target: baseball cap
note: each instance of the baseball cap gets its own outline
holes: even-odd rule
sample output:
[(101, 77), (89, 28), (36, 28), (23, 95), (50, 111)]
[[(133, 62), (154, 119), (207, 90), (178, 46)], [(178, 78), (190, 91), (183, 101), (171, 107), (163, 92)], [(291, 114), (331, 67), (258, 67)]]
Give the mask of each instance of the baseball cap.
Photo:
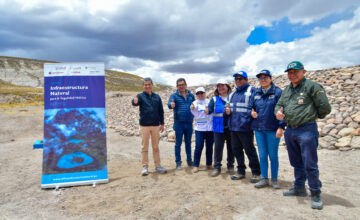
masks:
[(203, 87), (198, 87), (195, 91), (195, 93), (202, 92), (206, 93), (205, 92), (205, 88)]
[(233, 76), (233, 77), (240, 76), (241, 76), (247, 79), (248, 77), (247, 78), (247, 73), (244, 71), (240, 71), (236, 72)]
[(261, 77), (259, 76), (263, 74), (271, 77), (271, 74), (269, 70), (263, 69), (265, 70), (261, 70), (256, 76), (257, 78)]
[(224, 79), (219, 79), (216, 83), (217, 87), (219, 84), (224, 84), (225, 85), (229, 83)]
[(291, 69), (304, 70), (304, 66), (301, 62), (297, 61), (292, 61), (292, 62), (288, 64), (287, 69), (284, 71), (287, 72)]

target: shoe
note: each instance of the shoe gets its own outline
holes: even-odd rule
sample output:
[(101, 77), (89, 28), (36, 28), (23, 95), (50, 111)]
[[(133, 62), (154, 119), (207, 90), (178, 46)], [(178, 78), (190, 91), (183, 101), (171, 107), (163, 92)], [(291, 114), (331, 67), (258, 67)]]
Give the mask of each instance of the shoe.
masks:
[(162, 174), (167, 173), (167, 170), (161, 166), (159, 166), (155, 168), (156, 171)]
[(268, 186), (269, 186), (269, 180), (264, 178), (261, 179), (253, 186), (257, 188), (262, 188)]
[(199, 172), (199, 168), (197, 167), (193, 167), (193, 173), (195, 173)]
[(256, 175), (254, 173), (250, 179), (251, 184), (252, 183), (256, 183), (260, 181), (261, 178), (260, 175)]
[(284, 191), (283, 192), (283, 196), (297, 196), (304, 197), (308, 196), (308, 194), (305, 188), (291, 188), (291, 189)]
[(277, 179), (271, 179), (271, 183), (273, 188), (276, 189), (280, 189), (280, 187), (278, 183)]
[(190, 167), (193, 166), (193, 162), (191, 161), (187, 161), (187, 165)]
[(235, 172), (233, 167), (228, 167), (227, 169), (229, 174), (232, 175), (234, 175)]
[(317, 209), (321, 210), (323, 207), (323, 203), (320, 197), (320, 192), (311, 192), (311, 206), (313, 209)]
[(181, 164), (176, 164), (176, 170), (182, 170), (182, 168)]
[(211, 165), (207, 165), (206, 168), (208, 170), (212, 170), (213, 168), (213, 166)]
[(229, 177), (233, 180), (239, 180), (245, 178), (245, 175), (243, 174), (236, 173), (236, 174)]
[(146, 176), (150, 173), (148, 173), (148, 168), (147, 167), (143, 167), (141, 173), (142, 176)]
[(219, 169), (214, 169), (212, 173), (211, 174), (212, 177), (214, 177), (218, 176), (221, 172), (221, 170)]

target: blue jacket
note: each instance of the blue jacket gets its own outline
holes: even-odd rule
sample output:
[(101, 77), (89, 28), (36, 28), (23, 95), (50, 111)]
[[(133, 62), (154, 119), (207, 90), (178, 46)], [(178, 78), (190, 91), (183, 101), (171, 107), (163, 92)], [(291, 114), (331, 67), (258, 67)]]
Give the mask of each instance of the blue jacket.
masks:
[[(219, 97), (221, 96), (217, 96), (212, 98), (208, 106), (209, 114), (214, 113), (215, 111), (215, 105), (214, 98), (220, 99), (222, 101), (223, 107), (223, 111), (222, 115), (223, 121), (222, 130), (228, 127), (228, 120), (230, 116), (226, 115), (226, 105), (227, 105), (226, 101), (223, 100)], [(217, 132), (215, 128), (218, 127), (217, 125), (213, 124), (213, 128), (215, 133), (224, 133), (222, 132)], [(213, 115), (213, 121), (215, 124), (214, 120), (214, 117), (218, 117), (215, 115)]]
[(157, 126), (161, 124), (164, 124), (164, 112), (161, 97), (157, 94), (153, 93), (150, 95), (144, 91), (144, 92), (137, 95), (138, 97), (138, 102), (136, 105), (133, 98), (132, 102), (132, 106), (140, 106), (140, 117), (139, 122), (141, 126)]
[(174, 113), (174, 123), (193, 123), (193, 114), (191, 113), (190, 106), (195, 99), (194, 95), (188, 90), (185, 91), (187, 91), (186, 100), (185, 100), (184, 96), (182, 96), (178, 90), (176, 92), (171, 95), (169, 99), (168, 104), (169, 109), (171, 109), (171, 103), (173, 99), (175, 103), (175, 107), (173, 111)]
[(240, 87), (237, 87), (235, 92), (231, 95), (230, 96), (230, 107), (231, 113), (228, 124), (230, 130), (232, 131), (236, 131), (247, 132), (251, 131), (251, 125), (252, 121), (251, 112), (253, 104), (253, 97), (255, 94), (256, 89), (248, 84), (247, 82), (246, 84)]
[(257, 112), (258, 116), (255, 120), (254, 118), (251, 126), (253, 130), (264, 131), (276, 131), (280, 127), (284, 129), (286, 122), (277, 120), (275, 116), (274, 111), (275, 106), (279, 99), (282, 93), (282, 90), (273, 84), (267, 92), (268, 93), (264, 94), (261, 87), (257, 89), (254, 97), (253, 104), (253, 109)]

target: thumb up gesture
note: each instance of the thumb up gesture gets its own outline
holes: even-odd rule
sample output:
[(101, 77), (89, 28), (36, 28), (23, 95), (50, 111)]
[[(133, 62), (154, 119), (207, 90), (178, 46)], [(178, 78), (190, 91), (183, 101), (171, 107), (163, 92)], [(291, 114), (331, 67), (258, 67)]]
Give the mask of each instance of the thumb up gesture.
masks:
[(229, 115), (231, 114), (231, 109), (230, 111), (229, 102), (226, 107), (226, 114)]
[(279, 120), (282, 120), (286, 117), (285, 116), (283, 112), (283, 108), (282, 106), (276, 114), (276, 118)]
[(175, 104), (174, 99), (172, 99), (171, 106), (172, 110), (173, 109), (175, 108)]
[(194, 104), (192, 103), (190, 107), (191, 110), (194, 110), (195, 108)]
[(136, 95), (136, 97), (134, 99), (134, 104), (138, 104), (138, 95)]
[(251, 115), (255, 120), (258, 116), (257, 112), (253, 109), (252, 110)]

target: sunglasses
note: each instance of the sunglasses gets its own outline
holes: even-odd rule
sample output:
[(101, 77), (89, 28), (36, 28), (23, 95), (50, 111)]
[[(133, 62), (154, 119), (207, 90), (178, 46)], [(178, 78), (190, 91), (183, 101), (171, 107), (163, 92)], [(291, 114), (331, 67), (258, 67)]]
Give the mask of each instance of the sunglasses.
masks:
[(204, 92), (197, 92), (196, 95), (204, 94)]
[(259, 77), (258, 79), (259, 81), (264, 80), (266, 80), (270, 78), (269, 76), (262, 76), (264, 77)]
[(237, 77), (239, 78), (235, 78), (235, 81), (240, 81), (246, 79), (242, 77)]

